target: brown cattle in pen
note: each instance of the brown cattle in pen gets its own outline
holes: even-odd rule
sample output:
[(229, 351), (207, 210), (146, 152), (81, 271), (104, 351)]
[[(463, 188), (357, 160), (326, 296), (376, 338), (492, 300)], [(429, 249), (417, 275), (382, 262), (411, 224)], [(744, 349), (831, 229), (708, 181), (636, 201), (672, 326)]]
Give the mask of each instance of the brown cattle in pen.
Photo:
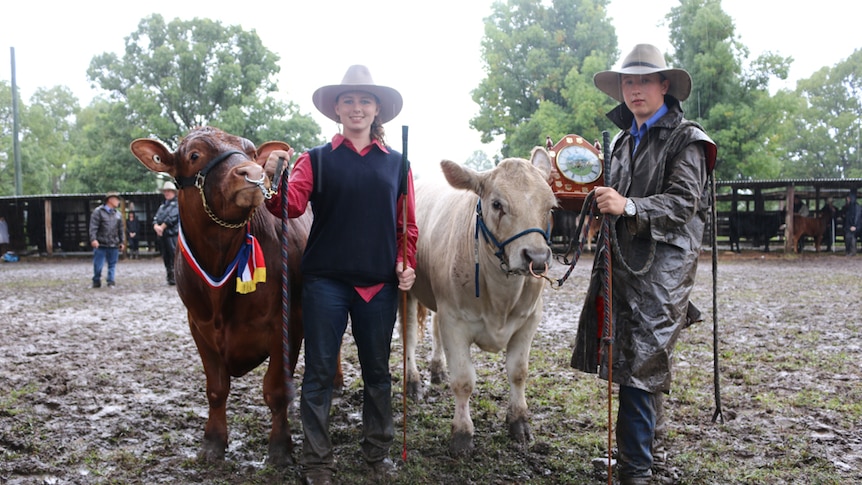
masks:
[(793, 217), (793, 225), (792, 246), (795, 252), (799, 253), (799, 242), (802, 237), (809, 236), (814, 238), (816, 252), (820, 252), (820, 246), (827, 228), (831, 222), (831, 215), (828, 211), (824, 211), (817, 217), (806, 217), (796, 214)]
[[(256, 148), (250, 141), (211, 127), (196, 128), (183, 138), (174, 152), (155, 139), (138, 139), (131, 143), (131, 150), (140, 162), (153, 172), (167, 172), (177, 181), (181, 232), (175, 264), (177, 291), (186, 308), (190, 329), (204, 367), (209, 414), (204, 433), (201, 457), (208, 460), (223, 460), (228, 442), (226, 407), (232, 378), (243, 376), (269, 359), (269, 364), (263, 380), (264, 399), (271, 411), (272, 424), (269, 439), (269, 461), (275, 465), (291, 462), (292, 441), (287, 415), (289, 400), (284, 373), (282, 339), (282, 298), (281, 221), (262, 206), (271, 184), (261, 167), (272, 149), (289, 149), (284, 142), (267, 142)], [(306, 216), (289, 221), (290, 324), (289, 373), (295, 369), (302, 340), (300, 259), (306, 244), (311, 218), (309, 210)], [(265, 265), (265, 282), (247, 281), (258, 272), (244, 269), (246, 258), (240, 256), (243, 250), (253, 252), (253, 239), (260, 245)], [(343, 384), (340, 371), (335, 386)]]

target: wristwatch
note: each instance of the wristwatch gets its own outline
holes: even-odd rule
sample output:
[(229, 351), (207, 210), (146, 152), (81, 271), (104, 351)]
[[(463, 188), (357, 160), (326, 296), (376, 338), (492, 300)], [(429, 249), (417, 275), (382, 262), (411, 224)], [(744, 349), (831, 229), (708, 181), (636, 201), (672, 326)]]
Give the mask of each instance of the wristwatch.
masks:
[(628, 198), (627, 197), (624, 211), (624, 215), (627, 217), (632, 217), (636, 215), (636, 207), (632, 199)]

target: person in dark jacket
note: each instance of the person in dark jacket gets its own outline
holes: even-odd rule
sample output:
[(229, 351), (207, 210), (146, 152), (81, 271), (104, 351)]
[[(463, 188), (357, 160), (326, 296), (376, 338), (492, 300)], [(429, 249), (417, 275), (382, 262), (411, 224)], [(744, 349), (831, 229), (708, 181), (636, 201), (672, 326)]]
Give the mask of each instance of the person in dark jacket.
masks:
[(179, 233), (179, 217), (176, 185), (170, 181), (166, 181), (161, 190), (165, 199), (158, 209), (154, 217), (153, 228), (159, 240), (160, 248), (166, 272), (167, 285), (175, 285), (174, 264), (177, 245), (177, 237)]
[(845, 248), (845, 254), (848, 256), (855, 256), (857, 252), (857, 235), (862, 225), (862, 212), (858, 203), (855, 191), (850, 191), (845, 198), (845, 204), (843, 210), (843, 221)]
[(128, 240), (129, 255), (131, 259), (138, 259), (139, 251), (141, 228), (141, 224), (134, 212), (130, 211), (128, 215), (128, 219), (126, 225), (126, 232)]
[(828, 214), (828, 224), (824, 231), (823, 240), (826, 246), (826, 252), (832, 252), (832, 246), (835, 241), (835, 230), (836, 220), (839, 216), (839, 209), (834, 205), (832, 197), (827, 197), (825, 204), (821, 207), (820, 212), (822, 214)]
[[(610, 171), (605, 180), (607, 186), (595, 188), (595, 199), (598, 209), (612, 223), (612, 300), (613, 334), (604, 339), (603, 258), (596, 258), (580, 319), (571, 365), (580, 370), (608, 379), (608, 348), (612, 348), (612, 380), (619, 385), (619, 406), (616, 428), (619, 479), (624, 485), (649, 483), (653, 461), (652, 450), (656, 428), (658, 398), (670, 390), (672, 357), (677, 337), (696, 311), (689, 301), (711, 201), (706, 180), (715, 163), (716, 147), (700, 126), (685, 119), (679, 102), (688, 98), (693, 82), (685, 70), (668, 68), (661, 52), (653, 45), (639, 44), (624, 58), (621, 69), (598, 72), (593, 82), (602, 91), (621, 103), (606, 115), (620, 130), (610, 146)], [(597, 255), (607, 250), (608, 242), (603, 239)]]
[[(312, 149), (300, 156), (291, 172), (288, 194), (288, 218), (302, 215), (310, 201), (314, 217), (301, 266), (303, 277), (302, 308), (305, 333), (305, 369), (302, 383), (300, 409), (304, 438), (300, 463), (305, 484), (331, 484), (335, 463), (329, 431), (329, 419), (337, 360), (349, 317), (358, 352), (364, 386), (363, 393), (361, 453), (376, 481), (387, 482), (398, 470), (388, 454), (395, 435), (391, 403), (390, 346), (396, 315), (399, 290), (408, 291), (415, 280), (415, 256), (418, 231), (414, 216), (412, 175), (399, 154), (384, 143), (383, 124), (397, 116), (402, 106), (402, 97), (395, 89), (374, 84), (366, 66), (350, 66), (341, 84), (321, 87), (312, 95), (315, 107), (329, 118), (342, 125), (343, 133), (335, 135), (330, 143)], [(274, 151), (263, 167), (272, 179), (279, 156), (290, 161), (291, 152)], [(267, 200), (267, 208), (281, 218), (281, 196)]]
[(107, 276), (107, 287), (114, 287), (116, 267), (120, 252), (124, 250), (124, 237), (123, 218), (118, 209), (120, 202), (119, 192), (108, 192), (104, 203), (95, 208), (91, 215), (89, 226), (89, 238), (93, 253), (93, 267), (92, 288), (101, 288), (101, 274), (106, 260), (108, 265)]

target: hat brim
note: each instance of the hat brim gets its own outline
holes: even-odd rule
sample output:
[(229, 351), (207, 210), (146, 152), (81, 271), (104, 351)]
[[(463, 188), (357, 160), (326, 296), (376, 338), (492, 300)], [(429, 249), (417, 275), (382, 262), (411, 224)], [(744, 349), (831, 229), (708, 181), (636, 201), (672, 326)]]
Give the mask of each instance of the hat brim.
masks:
[(313, 102), (316, 108), (329, 119), (339, 122), (335, 109), (338, 96), (346, 92), (355, 91), (367, 92), (374, 95), (379, 103), (379, 111), (378, 118), (381, 125), (397, 117), (403, 106), (403, 99), (397, 90), (385, 86), (361, 84), (340, 84), (324, 86), (318, 89), (313, 93)]
[(692, 87), (692, 79), (687, 71), (680, 69), (664, 69), (645, 66), (633, 66), (615, 71), (611, 70), (598, 72), (594, 76), (594, 83), (598, 89), (607, 94), (619, 102), (624, 103), (621, 87), (621, 75), (625, 74), (642, 75), (656, 73), (660, 73), (670, 80), (670, 86), (667, 94), (672, 96), (679, 101), (684, 101), (689, 97)]

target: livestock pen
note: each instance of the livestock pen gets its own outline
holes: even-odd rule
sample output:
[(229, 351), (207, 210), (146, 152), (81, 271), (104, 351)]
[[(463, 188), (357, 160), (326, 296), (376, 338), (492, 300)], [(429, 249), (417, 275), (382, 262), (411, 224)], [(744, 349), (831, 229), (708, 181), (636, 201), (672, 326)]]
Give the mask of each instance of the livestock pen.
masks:
[[(5, 217), (9, 228), (10, 238), (10, 250), (21, 256), (71, 256), (92, 254), (88, 233), (89, 220), (93, 210), (104, 202), (104, 193), (89, 194), (59, 194), (16, 196), (0, 196), (0, 215)], [(143, 233), (140, 237), (141, 255), (158, 254), (155, 232), (152, 227), (153, 216), (164, 198), (159, 192), (120, 193), (121, 203), (119, 209), (124, 215), (125, 222), (129, 212), (134, 212), (138, 220), (142, 222)]]
[[(740, 249), (762, 251), (771, 243), (771, 250), (779, 249), (788, 252), (793, 252), (790, 242), (793, 231), (793, 211), (787, 212), (784, 208), (793, 206), (794, 197), (798, 197), (808, 208), (809, 216), (814, 217), (831, 197), (840, 214), (847, 194), (858, 190), (862, 185), (862, 179), (781, 179), (769, 180), (716, 181), (716, 244), (719, 249), (730, 249), (740, 239), (745, 240)], [(552, 243), (556, 252), (565, 251), (576, 225), (577, 212), (559, 209), (554, 212), (554, 229), (552, 233)], [(843, 250), (844, 238), (843, 217), (837, 217), (829, 229), (833, 242), (830, 249), (835, 250), (836, 244)], [(707, 223), (703, 245), (711, 248), (712, 235), (711, 230), (712, 224)], [(732, 221), (741, 223), (739, 238), (735, 241)], [(764, 220), (776, 220), (776, 224), (763, 224)], [(754, 224), (745, 224), (754, 220)]]
[[(831, 198), (838, 209), (842, 209), (846, 193), (862, 188), (862, 179), (796, 179), (717, 181), (716, 208), (717, 246), (721, 249), (731, 247), (731, 217), (737, 214), (753, 213), (770, 215), (780, 219), (779, 227), (768, 233), (758, 232), (751, 236), (740, 236), (746, 243), (740, 247), (746, 250), (763, 250), (766, 241), (787, 252), (791, 252), (788, 234), (792, 234), (792, 211), (789, 218), (785, 207), (792, 206), (795, 195), (806, 203), (812, 216)], [(0, 197), (0, 215), (5, 216), (9, 226), (11, 250), (21, 256), (69, 256), (91, 253), (87, 233), (87, 228), (91, 211), (102, 202), (104, 194), (55, 194)], [(163, 198), (159, 192), (121, 193), (121, 211), (125, 214), (132, 210), (143, 223), (144, 233), (141, 238), (142, 254), (158, 254), (155, 234), (150, 223)], [(567, 246), (569, 233), (574, 227), (571, 221), (577, 215), (570, 211), (556, 210), (554, 216), (553, 243), (555, 250), (562, 250)], [(833, 227), (835, 237), (833, 247), (843, 248), (844, 238), (843, 219), (838, 218)], [(704, 235), (704, 247), (710, 247), (712, 236), (707, 230)]]

